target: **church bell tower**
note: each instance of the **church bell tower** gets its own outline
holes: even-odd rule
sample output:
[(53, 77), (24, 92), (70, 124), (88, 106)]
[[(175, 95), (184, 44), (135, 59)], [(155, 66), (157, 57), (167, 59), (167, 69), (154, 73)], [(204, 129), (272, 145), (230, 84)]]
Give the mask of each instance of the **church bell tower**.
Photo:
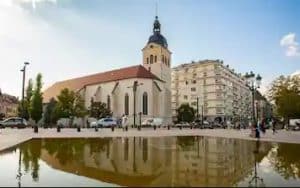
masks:
[(171, 81), (171, 53), (168, 49), (168, 46), (167, 41), (163, 35), (161, 33), (161, 25), (158, 19), (158, 16), (156, 16), (155, 19), (153, 26), (153, 34), (150, 36), (146, 45), (142, 50), (143, 54), (143, 66), (152, 73), (162, 80), (166, 82), (166, 84), (170, 85)]

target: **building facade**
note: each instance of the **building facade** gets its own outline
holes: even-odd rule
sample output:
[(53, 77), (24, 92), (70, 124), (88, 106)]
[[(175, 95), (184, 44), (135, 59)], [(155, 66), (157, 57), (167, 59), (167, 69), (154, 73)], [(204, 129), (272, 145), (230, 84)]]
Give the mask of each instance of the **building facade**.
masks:
[[(235, 73), (233, 69), (230, 69), (228, 65), (224, 65), (222, 61), (218, 60), (205, 60), (201, 61), (185, 64), (183, 64), (172, 69), (172, 81), (171, 85), (172, 93), (172, 111), (173, 119), (176, 119), (176, 110), (182, 103), (187, 103), (195, 109), (198, 109), (198, 117), (201, 118), (211, 121), (219, 121), (219, 122), (228, 120), (233, 121), (237, 120), (240, 121), (247, 121), (251, 116), (251, 100), (252, 102), (251, 92), (246, 85), (246, 81), (241, 74)], [(198, 97), (198, 103), (196, 102)]]
[(62, 89), (67, 88), (74, 91), (79, 92), (84, 99), (86, 108), (90, 107), (92, 101), (106, 103), (107, 107), (111, 110), (114, 118), (120, 118), (124, 114), (128, 116), (129, 123), (133, 124), (135, 119), (136, 124), (144, 119), (156, 117), (164, 119), (164, 123), (171, 123), (172, 118), (171, 111), (171, 53), (168, 49), (167, 41), (161, 33), (161, 25), (157, 16), (156, 17), (153, 26), (153, 33), (149, 38), (147, 43), (142, 50), (142, 65), (133, 66), (87, 76), (72, 79), (59, 82), (56, 83), (44, 91), (44, 103), (48, 103), (51, 98), (56, 98)]
[(0, 91), (0, 118), (9, 117), (13, 117), (17, 116), (18, 104), (18, 99), (14, 96), (9, 95), (7, 94), (1, 93), (1, 89)]

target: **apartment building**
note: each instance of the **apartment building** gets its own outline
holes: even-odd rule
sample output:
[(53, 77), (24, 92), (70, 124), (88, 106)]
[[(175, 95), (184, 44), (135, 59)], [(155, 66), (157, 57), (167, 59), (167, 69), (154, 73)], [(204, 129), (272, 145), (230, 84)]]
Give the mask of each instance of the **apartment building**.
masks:
[(171, 85), (172, 97), (172, 114), (175, 121), (176, 119), (176, 110), (181, 104), (186, 103), (190, 104), (193, 108), (197, 109), (197, 97), (198, 99), (198, 110), (199, 118), (203, 117), (204, 120), (215, 121), (237, 120), (246, 121), (251, 117), (251, 92), (246, 85), (246, 81), (241, 74), (236, 73), (233, 69), (228, 66), (223, 64), (223, 61), (219, 60), (202, 60), (204, 61), (193, 62), (180, 65), (172, 69), (172, 81)]

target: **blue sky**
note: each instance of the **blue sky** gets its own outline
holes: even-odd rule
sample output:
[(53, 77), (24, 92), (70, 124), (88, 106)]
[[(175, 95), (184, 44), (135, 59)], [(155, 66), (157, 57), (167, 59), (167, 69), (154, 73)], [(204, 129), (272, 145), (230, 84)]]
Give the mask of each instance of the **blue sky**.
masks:
[(1, 0), (0, 7), (0, 60), (1, 64), (0, 87), (5, 92), (19, 96), (21, 92), (21, 75), (22, 61), (31, 61), (28, 70), (28, 77), (33, 78), (40, 71), (43, 75), (45, 88), (57, 81), (132, 65), (140, 64), (142, 59), (141, 49), (145, 46), (148, 38), (151, 34), (155, 13), (155, 5), (157, 1), (159, 19), (162, 25), (162, 34), (168, 39), (169, 49), (173, 52), (172, 59), (172, 66), (174, 66), (194, 60), (211, 59), (221, 59), (237, 71), (243, 73), (251, 70), (262, 75), (263, 79), (263, 92), (273, 79), (282, 74), (288, 75), (300, 70), (300, 50), (299, 46), (300, 28), (300, 1), (292, 0), (228, 0), (224, 1), (212, 0), (75, 0)]

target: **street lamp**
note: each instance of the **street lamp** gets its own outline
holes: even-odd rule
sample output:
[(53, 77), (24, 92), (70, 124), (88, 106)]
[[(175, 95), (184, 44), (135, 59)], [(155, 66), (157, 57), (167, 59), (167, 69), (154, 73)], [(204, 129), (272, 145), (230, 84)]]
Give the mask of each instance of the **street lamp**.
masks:
[(249, 88), (252, 93), (252, 118), (253, 126), (257, 125), (256, 124), (255, 108), (254, 104), (255, 98), (255, 93), (258, 88), (260, 88), (262, 78), (258, 73), (256, 77), (255, 76), (255, 75), (251, 70), (250, 73), (246, 73), (245, 77), (247, 82), (247, 84)]
[(133, 112), (134, 120), (134, 127), (136, 127), (136, 95), (137, 87), (141, 85), (143, 85), (143, 83), (138, 83), (138, 81), (134, 81), (134, 82), (133, 86), (126, 87), (129, 88), (133, 88), (133, 92), (134, 102), (133, 108), (134, 114)]
[[(23, 70), (22, 68), (20, 71), (23, 72), (22, 88), (22, 118), (24, 118), (25, 113), (24, 102), (24, 93), (25, 81), (26, 67), (28, 64), (29, 66), (29, 62), (24, 62)], [(21, 120), (23, 121), (23, 119)]]

